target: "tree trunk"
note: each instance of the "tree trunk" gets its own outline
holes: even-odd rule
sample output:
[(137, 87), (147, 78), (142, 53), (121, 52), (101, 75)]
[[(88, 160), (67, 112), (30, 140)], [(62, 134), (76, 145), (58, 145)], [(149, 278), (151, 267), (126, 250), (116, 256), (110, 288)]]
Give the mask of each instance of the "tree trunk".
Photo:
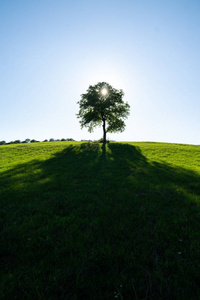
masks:
[(105, 118), (102, 118), (103, 123), (102, 128), (103, 126), (103, 142), (105, 145), (106, 141), (106, 129)]

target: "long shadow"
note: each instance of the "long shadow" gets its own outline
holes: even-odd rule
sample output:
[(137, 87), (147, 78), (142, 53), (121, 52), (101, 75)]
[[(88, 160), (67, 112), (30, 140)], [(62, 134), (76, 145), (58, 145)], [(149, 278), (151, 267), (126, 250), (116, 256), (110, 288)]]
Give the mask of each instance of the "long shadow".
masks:
[(112, 299), (116, 296), (128, 299), (196, 299), (200, 296), (198, 266), (200, 262), (199, 251), (200, 242), (198, 236), (200, 229), (199, 220), (200, 176), (195, 172), (161, 163), (149, 162), (141, 152), (140, 148), (125, 144), (110, 143), (104, 151), (99, 144), (84, 143), (79, 146), (70, 146), (46, 161), (34, 161), (21, 165), (1, 174), (0, 180), (1, 218), (1, 265), (4, 276), (2, 287), (3, 294), (7, 299), (13, 295), (20, 299), (30, 298), (67, 299)]

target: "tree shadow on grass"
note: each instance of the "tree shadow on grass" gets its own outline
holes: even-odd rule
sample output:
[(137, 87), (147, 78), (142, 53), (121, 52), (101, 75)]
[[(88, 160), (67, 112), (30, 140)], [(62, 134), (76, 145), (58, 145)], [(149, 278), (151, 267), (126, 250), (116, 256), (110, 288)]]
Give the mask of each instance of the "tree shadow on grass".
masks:
[(195, 172), (161, 163), (148, 161), (139, 148), (126, 144), (111, 143), (106, 146), (106, 151), (98, 144), (84, 143), (76, 146), (71, 145), (48, 160), (31, 162), (19, 165), (1, 175), (0, 184), (2, 188), (0, 192), (1, 204), (1, 265), (3, 274), (2, 293), (7, 299), (13, 295), (20, 299), (31, 298), (66, 299), (112, 299), (116, 296), (128, 299), (197, 299), (200, 295), (199, 284), (200, 280), (198, 266), (200, 262), (199, 249), (199, 222), (200, 176)]

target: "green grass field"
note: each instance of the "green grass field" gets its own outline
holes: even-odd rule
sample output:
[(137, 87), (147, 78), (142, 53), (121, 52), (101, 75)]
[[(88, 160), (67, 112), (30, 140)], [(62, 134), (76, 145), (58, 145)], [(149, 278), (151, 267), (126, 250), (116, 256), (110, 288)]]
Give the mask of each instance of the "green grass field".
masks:
[(156, 299), (200, 299), (200, 146), (154, 143), (108, 143), (104, 149), (100, 143), (61, 142), (0, 146), (0, 299)]

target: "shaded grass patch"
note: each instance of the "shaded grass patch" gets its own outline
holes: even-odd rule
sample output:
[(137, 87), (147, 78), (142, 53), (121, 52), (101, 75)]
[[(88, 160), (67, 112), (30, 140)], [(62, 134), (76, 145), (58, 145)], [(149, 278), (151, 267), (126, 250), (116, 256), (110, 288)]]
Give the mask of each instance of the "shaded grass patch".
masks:
[[(15, 298), (20, 299), (111, 299), (115, 297), (129, 299), (196, 299), (200, 296), (199, 281), (200, 250), (199, 239), (200, 225), (199, 221), (200, 173), (195, 169), (183, 167), (177, 159), (174, 163), (161, 160), (159, 153), (165, 149), (166, 157), (171, 155), (170, 149), (174, 150), (173, 146), (155, 145), (157, 155), (152, 154), (153, 144), (133, 144), (110, 143), (106, 145), (88, 143), (64, 144), (53, 150), (53, 145), (47, 150), (45, 158), (41, 145), (37, 146), (38, 156), (27, 148), (27, 159), (23, 153), (23, 146), (20, 150), (23, 158), (26, 162), (15, 164), (1, 172), (0, 183), (1, 188), (0, 195), (1, 202), (0, 224), (1, 228), (0, 243), (1, 282), (0, 287), (3, 299)], [(16, 151), (14, 146), (6, 149)], [(30, 154), (34, 154), (31, 160)]]

